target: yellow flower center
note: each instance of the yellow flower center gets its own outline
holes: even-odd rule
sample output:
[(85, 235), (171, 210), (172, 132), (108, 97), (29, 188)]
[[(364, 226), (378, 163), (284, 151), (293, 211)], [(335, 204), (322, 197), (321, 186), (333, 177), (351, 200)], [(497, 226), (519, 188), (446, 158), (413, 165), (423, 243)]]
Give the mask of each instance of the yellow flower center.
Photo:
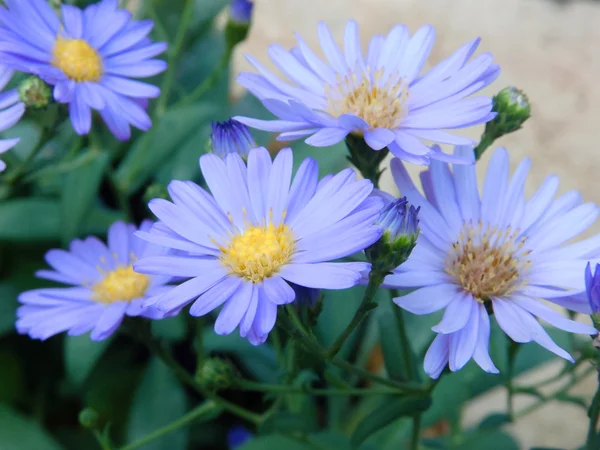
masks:
[(353, 114), (363, 119), (372, 128), (382, 128), (393, 129), (398, 127), (407, 113), (406, 104), (408, 97), (408, 86), (405, 80), (395, 75), (390, 76), (383, 82), (384, 71), (380, 70), (371, 76), (369, 68), (359, 77), (352, 72), (342, 79), (338, 74), (338, 83), (334, 85), (329, 85), (325, 88), (328, 105), (327, 112), (333, 116), (338, 117), (343, 114)]
[(95, 49), (82, 39), (66, 39), (59, 36), (56, 40), (53, 51), (53, 57), (52, 64), (64, 72), (68, 78), (78, 82), (93, 81), (99, 81), (103, 73), (102, 60), (100, 56)]
[(494, 296), (505, 296), (524, 286), (526, 282), (524, 277), (531, 266), (531, 261), (526, 258), (532, 252), (523, 249), (527, 237), (520, 236), (520, 230), (512, 230), (510, 226), (502, 230), (496, 227), (484, 226), (480, 222), (475, 226), (470, 223), (465, 223), (458, 240), (454, 242), (446, 261), (446, 272), (456, 277), (457, 281), (480, 302)]
[(125, 267), (121, 267), (107, 274), (103, 280), (93, 285), (92, 289), (94, 293), (95, 300), (101, 303), (109, 304), (118, 301), (130, 301), (136, 298), (143, 297), (149, 285), (149, 279), (147, 275), (134, 272), (132, 265)]
[(231, 273), (258, 284), (265, 278), (269, 277), (278, 272), (281, 266), (288, 263), (294, 250), (294, 237), (288, 226), (282, 223), (276, 226), (272, 224), (261, 226), (251, 226), (239, 234), (233, 235), (227, 247), (221, 247), (220, 261)]

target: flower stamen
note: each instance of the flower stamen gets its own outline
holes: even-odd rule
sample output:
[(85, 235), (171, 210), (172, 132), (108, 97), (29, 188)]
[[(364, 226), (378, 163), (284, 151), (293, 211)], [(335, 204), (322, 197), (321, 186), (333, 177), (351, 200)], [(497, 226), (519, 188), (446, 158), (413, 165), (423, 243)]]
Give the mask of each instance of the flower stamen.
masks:
[(98, 52), (83, 39), (67, 39), (59, 36), (56, 40), (52, 53), (52, 64), (63, 72), (70, 79), (78, 82), (93, 81), (99, 81), (103, 72), (102, 60)]
[(117, 301), (130, 301), (136, 298), (143, 297), (149, 285), (149, 276), (135, 272), (131, 266), (120, 267), (115, 270), (108, 273), (103, 280), (97, 283), (92, 286), (93, 296), (96, 301), (103, 303), (110, 304)]

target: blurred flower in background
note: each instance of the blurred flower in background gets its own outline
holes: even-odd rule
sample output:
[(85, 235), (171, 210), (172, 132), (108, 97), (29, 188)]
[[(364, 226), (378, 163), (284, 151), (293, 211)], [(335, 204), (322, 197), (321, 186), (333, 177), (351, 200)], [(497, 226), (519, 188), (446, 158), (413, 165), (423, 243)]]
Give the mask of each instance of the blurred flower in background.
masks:
[[(136, 226), (117, 221), (108, 230), (108, 246), (95, 237), (89, 237), (84, 240), (77, 239), (71, 242), (69, 251), (55, 249), (47, 252), (46, 260), (54, 270), (39, 270), (36, 276), (72, 286), (64, 288), (48, 288), (26, 291), (19, 296), (20, 307), (17, 312), (16, 330), (33, 338), (44, 340), (60, 332), (68, 331), (70, 335), (80, 335), (91, 331), (91, 340), (104, 340), (116, 330), (125, 316), (140, 316), (158, 320), (164, 316), (159, 310), (141, 305), (144, 299), (164, 292), (168, 289), (165, 285), (172, 278), (163, 276), (149, 276), (133, 272), (132, 263), (142, 256), (157, 255), (165, 250), (160, 247), (150, 244), (135, 236)], [(153, 223), (145, 220), (139, 229), (148, 230)]]
[(131, 19), (131, 13), (124, 9), (118, 9), (118, 0), (107, 0), (88, 6), (83, 10), (71, 5), (61, 5), (62, 21), (44, 0), (10, 0), (0, 10), (0, 55), (5, 64), (14, 69), (35, 74), (54, 87), (53, 95), (57, 102), (68, 103), (71, 121), (76, 132), (83, 135), (90, 131), (92, 118), (90, 110), (97, 109), (112, 133), (120, 140), (127, 140), (130, 136), (130, 125), (146, 131), (151, 127), (151, 119), (138, 101), (158, 97), (160, 89), (152, 85), (130, 79), (156, 75), (166, 69), (166, 62), (152, 58), (165, 51), (167, 43), (153, 43), (147, 36), (154, 26), (151, 20), (135, 21)]
[(303, 160), (292, 182), (293, 155), (290, 149), (282, 149), (273, 162), (266, 148), (257, 148), (250, 151), (247, 167), (237, 153), (229, 153), (224, 161), (211, 153), (200, 158), (201, 170), (212, 196), (192, 182), (172, 181), (168, 187), (173, 203), (157, 198), (148, 205), (160, 221), (148, 232), (137, 233), (141, 237), (159, 245), (188, 252), (190, 256), (162, 256), (143, 258), (134, 265), (136, 272), (192, 278), (165, 294), (145, 302), (168, 313), (192, 302), (190, 315), (202, 316), (223, 305), (214, 326), (215, 332), (222, 335), (229, 334), (239, 326), (241, 335), (255, 345), (264, 343), (275, 324), (278, 305), (294, 302), (295, 292), (288, 282), (309, 288), (324, 289), (347, 289), (359, 283), (362, 273), (371, 267), (367, 262), (330, 262), (362, 250), (380, 238), (382, 229), (374, 224), (383, 203), (379, 197), (368, 197), (374, 187), (369, 180), (357, 180), (354, 170), (348, 168), (318, 185), (318, 164), (310, 158)]
[(357, 22), (349, 21), (346, 25), (343, 54), (336, 44), (329, 29), (324, 23), (320, 23), (318, 30), (321, 46), (329, 64), (322, 61), (297, 34), (298, 46), (288, 51), (278, 45), (272, 45), (269, 49), (270, 60), (295, 84), (289, 84), (279, 79), (251, 56), (246, 57), (260, 74), (242, 73), (237, 80), (262, 101), (265, 107), (276, 116), (279, 120), (261, 120), (245, 117), (234, 117), (239, 121), (258, 129), (280, 133), (278, 140), (293, 140), (308, 136), (306, 143), (319, 147), (333, 145), (343, 140), (349, 133), (360, 135), (373, 150), (381, 150), (387, 147), (397, 157), (414, 164), (426, 165), (433, 159), (466, 164), (466, 160), (442, 153), (437, 147), (429, 148), (421, 140), (460, 145), (475, 145), (471, 139), (447, 133), (442, 129), (457, 129), (487, 122), (496, 116), (492, 111), (492, 99), (486, 96), (466, 99), (498, 78), (499, 70), (490, 53), (484, 53), (470, 60), (479, 43), (479, 39), (475, 39), (462, 46), (453, 54), (420, 76), (434, 43), (436, 30), (430, 26), (423, 26), (411, 37), (406, 26), (396, 25), (386, 37), (377, 34), (371, 40), (366, 58), (362, 56)]
[(248, 25), (251, 21), (253, 9), (254, 5), (252, 1), (246, 0), (234, 0), (230, 2), (229, 11), (229, 19), (234, 22), (241, 25)]
[[(18, 91), (15, 89), (11, 89), (4, 92), (0, 93), (0, 132), (7, 130), (18, 122), (25, 112), (25, 104), (20, 100)], [(12, 78), (13, 72), (9, 67), (0, 65), (0, 91), (5, 88)], [(0, 154), (12, 149), (19, 141), (17, 137), (12, 139), (0, 139)], [(6, 164), (0, 160), (0, 172), (6, 168)]]
[[(600, 254), (600, 241), (597, 236), (575, 244), (562, 245), (591, 226), (600, 213), (598, 207), (591, 203), (582, 204), (580, 195), (573, 191), (553, 201), (559, 179), (550, 175), (530, 200), (525, 201), (524, 186), (530, 166), (529, 158), (521, 162), (509, 182), (509, 153), (501, 147), (493, 155), (489, 165), (481, 198), (478, 192), (475, 166), (455, 165), (453, 174), (447, 164), (435, 160), (422, 177), (425, 199), (417, 190), (399, 159), (392, 160), (392, 173), (399, 188), (413, 204), (421, 207), (420, 215), (422, 232), (409, 259), (385, 279), (385, 286), (416, 290), (393, 300), (397, 305), (415, 314), (426, 314), (445, 309), (442, 321), (431, 329), (438, 333), (424, 360), (425, 372), (436, 379), (448, 363), (451, 371), (459, 370), (472, 358), (487, 372), (498, 373), (489, 355), (490, 323), (486, 306), (491, 308), (502, 330), (514, 341), (520, 343), (535, 342), (561, 357), (571, 361), (571, 356), (554, 342), (535, 317), (570, 333), (595, 334), (594, 328), (568, 319), (538, 300), (544, 299), (573, 311), (590, 313), (582, 274), (588, 258)], [(473, 148), (457, 147), (454, 152), (458, 157), (474, 159)]]

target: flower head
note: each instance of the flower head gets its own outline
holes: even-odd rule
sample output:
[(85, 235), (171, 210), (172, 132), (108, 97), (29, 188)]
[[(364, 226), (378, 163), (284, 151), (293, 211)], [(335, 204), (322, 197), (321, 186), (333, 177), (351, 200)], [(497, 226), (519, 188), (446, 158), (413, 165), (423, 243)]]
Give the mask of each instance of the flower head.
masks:
[(211, 153), (200, 158), (201, 171), (212, 195), (192, 182), (172, 181), (168, 187), (173, 203), (160, 199), (153, 200), (148, 206), (160, 220), (149, 232), (137, 233), (143, 238), (166, 247), (188, 252), (187, 256), (163, 256), (140, 259), (134, 266), (138, 272), (191, 278), (172, 290), (147, 302), (164, 311), (170, 311), (192, 302), (190, 315), (202, 316), (223, 305), (215, 324), (217, 334), (229, 334), (239, 325), (241, 337), (246, 337), (254, 344), (263, 343), (274, 326), (278, 305), (293, 302), (296, 295), (289, 282), (308, 288), (345, 289), (356, 285), (370, 265), (362, 262), (329, 262), (364, 249), (380, 237), (381, 229), (374, 224), (382, 205), (382, 199), (368, 197), (374, 187), (369, 180), (357, 180), (353, 170), (348, 169), (318, 183), (318, 164), (310, 158), (303, 161), (292, 181), (292, 153), (290, 149), (282, 149), (273, 162), (266, 148), (257, 148), (250, 151), (247, 166), (236, 152), (228, 154), (224, 161)]
[[(19, 98), (19, 94), (16, 89), (11, 89), (0, 94), (0, 132), (7, 130), (18, 122), (25, 112), (25, 104)], [(0, 91), (5, 88), (11, 79), (13, 71), (6, 66), (0, 64)], [(0, 139), (0, 154), (12, 149), (19, 141), (17, 137), (10, 139)], [(0, 160), (0, 172), (4, 171), (6, 164)]]
[(232, 0), (229, 6), (229, 15), (230, 19), (237, 24), (244, 25), (248, 25), (250, 22), (252, 17), (252, 13), (254, 5), (252, 1), (246, 0)]
[(420, 208), (416, 208), (412, 205), (409, 206), (407, 199), (405, 197), (394, 200), (385, 206), (381, 212), (377, 223), (384, 229), (384, 234), (389, 241), (393, 242), (402, 237), (413, 237), (414, 240), (418, 234), (418, 213)]
[[(499, 148), (493, 156), (488, 169), (482, 196), (478, 193), (475, 166), (454, 165), (453, 174), (447, 164), (436, 161), (421, 175), (425, 198), (416, 189), (399, 159), (392, 160), (392, 171), (399, 188), (412, 204), (420, 205), (421, 231), (416, 246), (409, 259), (385, 279), (385, 286), (415, 289), (410, 294), (394, 299), (397, 305), (415, 314), (426, 314), (446, 308), (442, 320), (432, 330), (438, 333), (425, 358), (425, 371), (436, 379), (448, 363), (452, 371), (459, 370), (472, 358), (487, 372), (498, 372), (488, 353), (490, 323), (486, 307), (491, 307), (499, 325), (510, 338), (519, 343), (534, 341), (563, 358), (572, 360), (569, 354), (553, 342), (536, 317), (556, 327), (574, 333), (595, 334), (593, 327), (570, 320), (538, 300), (543, 299), (571, 310), (582, 312), (589, 311), (582, 274), (588, 258), (600, 254), (600, 241), (597, 237), (575, 244), (563, 245), (590, 226), (598, 216), (598, 206), (589, 203), (583, 204), (577, 191), (552, 200), (559, 183), (555, 176), (548, 177), (538, 191), (527, 201), (524, 195), (524, 185), (530, 165), (528, 158), (520, 164), (509, 182), (508, 152)], [(473, 149), (469, 147), (456, 147), (456, 156), (474, 159)]]
[(592, 314), (596, 315), (600, 314), (600, 264), (596, 264), (594, 271), (593, 273), (590, 265), (592, 264), (588, 263), (585, 270), (585, 282), (587, 297)]
[(314, 146), (329, 146), (341, 141), (350, 133), (363, 136), (366, 143), (375, 151), (387, 147), (396, 156), (411, 163), (426, 165), (433, 159), (458, 162), (462, 160), (425, 145), (421, 139), (444, 143), (473, 145), (472, 140), (442, 131), (442, 129), (456, 129), (487, 122), (493, 118), (492, 101), (489, 97), (466, 98), (489, 84), (498, 76), (499, 70), (490, 54), (484, 53), (468, 61), (479, 44), (479, 38), (469, 42), (422, 76), (420, 74), (434, 43), (435, 31), (431, 26), (423, 26), (411, 37), (407, 28), (401, 25), (395, 26), (386, 37), (379, 35), (372, 37), (366, 59), (362, 55), (357, 23), (349, 21), (346, 26), (344, 41), (344, 54), (340, 51), (326, 25), (320, 22), (318, 31), (322, 49), (329, 63), (325, 63), (312, 51), (301, 37), (296, 35), (299, 46), (288, 51), (277, 45), (270, 46), (269, 55), (275, 64), (295, 84), (289, 84), (280, 80), (252, 57), (247, 58), (260, 74), (242, 73), (237, 80), (258, 97), (279, 120), (267, 121), (242, 117), (236, 119), (254, 128), (281, 133), (278, 140), (291, 140), (309, 136), (305, 142)]
[[(90, 331), (92, 340), (103, 340), (116, 330), (125, 316), (140, 316), (157, 319), (165, 316), (154, 308), (142, 306), (144, 299), (157, 295), (168, 289), (165, 285), (171, 278), (163, 276), (151, 276), (134, 272), (132, 265), (139, 257), (163, 253), (163, 248), (148, 243), (134, 236), (137, 227), (116, 221), (108, 230), (108, 246), (95, 237), (89, 237), (84, 240), (77, 239), (71, 242), (69, 251), (51, 250), (46, 254), (46, 260), (54, 270), (41, 270), (36, 273), (38, 277), (69, 285), (71, 287), (38, 289), (24, 292), (19, 297), (20, 306), (17, 312), (18, 319), (16, 325), (19, 332), (41, 340), (67, 330), (70, 335), (80, 335)], [(138, 230), (148, 230), (153, 223), (145, 220)]]
[(236, 153), (246, 159), (251, 148), (253, 148), (257, 146), (248, 128), (243, 124), (235, 120), (231, 119), (224, 122), (212, 122), (212, 128), (211, 139), (212, 151), (222, 158), (231, 153)]
[(35, 74), (54, 87), (54, 98), (61, 103), (68, 103), (71, 121), (77, 134), (87, 134), (91, 126), (91, 109), (97, 109), (111, 131), (118, 139), (127, 140), (130, 136), (130, 124), (142, 130), (148, 130), (151, 126), (150, 118), (138, 101), (156, 97), (161, 93), (158, 87), (130, 79), (156, 75), (166, 69), (165, 61), (150, 59), (166, 50), (166, 43), (154, 43), (147, 37), (153, 26), (152, 21), (135, 21), (131, 19), (131, 13), (124, 9), (118, 9), (118, 0), (105, 0), (88, 6), (83, 10), (71, 5), (61, 5), (62, 21), (47, 3), (42, 0), (8, 0), (5, 7), (0, 8), (0, 39), (2, 60), (11, 67), (24, 72)]

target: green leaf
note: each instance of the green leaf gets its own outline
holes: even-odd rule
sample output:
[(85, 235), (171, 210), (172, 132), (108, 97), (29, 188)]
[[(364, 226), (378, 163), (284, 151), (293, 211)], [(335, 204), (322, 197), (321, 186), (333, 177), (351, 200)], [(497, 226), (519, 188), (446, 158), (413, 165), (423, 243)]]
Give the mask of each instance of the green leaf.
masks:
[(42, 131), (39, 125), (30, 120), (22, 120), (12, 127), (1, 133), (2, 139), (19, 138), (19, 143), (10, 151), (17, 155), (22, 159), (25, 159), (37, 146), (41, 137)]
[(481, 430), (494, 429), (502, 427), (502, 426), (511, 422), (511, 418), (507, 414), (499, 413), (492, 413), (483, 419), (480, 423), (477, 428)]
[(16, 299), (19, 293), (19, 291), (11, 284), (3, 281), (0, 285), (0, 337), (15, 330), (15, 314), (17, 307), (17, 303)]
[(62, 448), (45, 430), (41, 428), (37, 422), (28, 418), (5, 406), (0, 404), (0, 442), (2, 450), (61, 450)]
[(155, 337), (173, 342), (176, 342), (185, 339), (187, 332), (187, 319), (185, 315), (181, 314), (176, 316), (159, 320), (153, 320), (151, 323), (152, 333)]
[(90, 158), (87, 163), (70, 172), (66, 175), (61, 198), (61, 215), (62, 235), (64, 244), (72, 239), (79, 236), (84, 222), (93, 204), (97, 194), (99, 186), (109, 160), (108, 153), (99, 151), (89, 150), (82, 155), (91, 154)]
[(536, 389), (532, 387), (514, 387), (512, 391), (516, 394), (523, 394), (530, 395), (536, 397), (540, 399), (544, 399), (544, 395), (539, 391)]
[(206, 352), (225, 352), (233, 354), (250, 374), (258, 380), (268, 383), (276, 383), (279, 379), (279, 375), (280, 369), (274, 352), (272, 348), (269, 344), (264, 344), (260, 346), (254, 346), (238, 335), (233, 334), (222, 336), (216, 335), (211, 328), (206, 328), (203, 333), (203, 338), (204, 348)]
[(401, 417), (423, 412), (431, 406), (431, 397), (420, 397), (408, 396), (389, 401), (385, 406), (375, 410), (364, 419), (357, 427), (351, 437), (351, 441), (353, 446), (357, 447), (368, 438), (372, 434), (397, 420)]
[[(128, 426), (128, 441), (132, 442), (143, 437), (148, 434), (182, 416), (186, 411), (186, 394), (176, 378), (168, 367), (160, 359), (154, 358), (150, 363), (140, 386), (134, 398)], [(187, 449), (188, 429), (184, 427), (155, 440), (144, 446), (142, 450), (159, 450), (167, 448), (171, 450), (183, 450)]]
[[(217, 105), (207, 104), (195, 104), (169, 110), (151, 130), (140, 137), (133, 143), (127, 155), (118, 168), (115, 177), (116, 184), (120, 190), (130, 194), (138, 190), (179, 147), (189, 137), (197, 131), (199, 125), (213, 117), (217, 109)], [(204, 143), (198, 143), (198, 154), (200, 154)]]
[(477, 431), (466, 434), (461, 442), (454, 446), (450, 447), (455, 450), (520, 450), (521, 448), (517, 442), (508, 434), (504, 432), (492, 432)]
[[(61, 207), (57, 201), (44, 198), (20, 198), (0, 203), (0, 241), (21, 242), (30, 242), (56, 240), (61, 237), (61, 225), (60, 221)], [(110, 223), (122, 217), (121, 213), (103, 209), (95, 208), (85, 220), (84, 233), (91, 233), (104, 232)]]
[(64, 348), (65, 368), (68, 380), (76, 386), (81, 386), (89, 375), (99, 359), (111, 342), (111, 338), (96, 342), (91, 340), (88, 334), (80, 336), (66, 336), (64, 340)]
[(559, 401), (574, 404), (574, 405), (582, 407), (583, 409), (587, 411), (588, 407), (588, 405), (586, 399), (582, 397), (573, 396), (566, 393), (564, 393), (554, 397)]
[(273, 415), (265, 422), (260, 425), (258, 430), (260, 434), (266, 434), (279, 432), (282, 433), (288, 433), (300, 432), (307, 433), (316, 430), (316, 425), (313, 419), (303, 414), (296, 414), (284, 411)]
[(314, 449), (314, 447), (307, 443), (302, 443), (294, 439), (279, 435), (272, 435), (255, 437), (237, 449), (238, 450), (301, 450)]

